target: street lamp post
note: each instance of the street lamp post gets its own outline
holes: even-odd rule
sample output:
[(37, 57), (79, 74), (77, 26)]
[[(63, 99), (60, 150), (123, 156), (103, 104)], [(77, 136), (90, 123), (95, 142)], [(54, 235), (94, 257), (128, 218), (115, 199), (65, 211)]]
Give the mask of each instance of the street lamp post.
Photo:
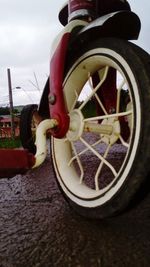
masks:
[(14, 138), (15, 136), (14, 121), (13, 106), (13, 102), (12, 91), (11, 76), (10, 69), (7, 69), (8, 81), (9, 97), (10, 112), (11, 126), (11, 137)]

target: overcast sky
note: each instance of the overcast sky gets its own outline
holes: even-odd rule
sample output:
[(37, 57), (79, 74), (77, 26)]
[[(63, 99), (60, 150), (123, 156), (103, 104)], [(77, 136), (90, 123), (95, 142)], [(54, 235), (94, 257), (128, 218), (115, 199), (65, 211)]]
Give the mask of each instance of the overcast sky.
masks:
[[(38, 81), (41, 92), (42, 91), (49, 72), (49, 63), (51, 42), (55, 36), (62, 28), (57, 18), (59, 10), (65, 0), (8, 0), (0, 0), (0, 105), (9, 103), (8, 98), (7, 68), (11, 68), (12, 88), (19, 87), (23, 89), (13, 89), (13, 96), (14, 104), (38, 103), (40, 98), (40, 93), (36, 88), (36, 77)], [(142, 29), (137, 44), (141, 46), (150, 53), (149, 31), (150, 27), (150, 20), (149, 16), (150, 4), (150, 0), (129, 0), (132, 10), (138, 14), (142, 23)]]

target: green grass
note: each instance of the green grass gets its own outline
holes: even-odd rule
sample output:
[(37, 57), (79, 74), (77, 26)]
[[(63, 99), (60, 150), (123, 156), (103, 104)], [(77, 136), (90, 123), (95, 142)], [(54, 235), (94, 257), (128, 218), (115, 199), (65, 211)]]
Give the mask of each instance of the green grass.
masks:
[(84, 118), (94, 117), (97, 116), (96, 109), (94, 101), (89, 101), (84, 107), (82, 111), (83, 113)]
[(19, 138), (12, 139), (10, 138), (1, 138), (0, 141), (0, 148), (16, 148), (21, 147), (21, 143)]

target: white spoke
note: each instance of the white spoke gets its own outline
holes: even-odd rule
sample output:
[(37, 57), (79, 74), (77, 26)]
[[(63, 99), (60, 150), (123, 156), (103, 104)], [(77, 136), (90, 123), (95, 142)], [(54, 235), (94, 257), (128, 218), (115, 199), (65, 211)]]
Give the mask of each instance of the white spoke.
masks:
[(103, 114), (108, 114), (108, 113), (105, 108), (97, 94), (96, 92), (95, 97), (98, 102), (98, 103), (103, 111), (105, 113)]
[(89, 151), (90, 149), (93, 153), (95, 155), (110, 169), (116, 178), (117, 174), (117, 173), (113, 166), (106, 160), (102, 157), (104, 156), (102, 156), (90, 145), (82, 138), (80, 138), (81, 142), (88, 148), (89, 148)]
[[(97, 170), (95, 177), (95, 187), (97, 191), (99, 190), (99, 186), (98, 179), (103, 166), (104, 165), (104, 161), (101, 161), (101, 162)], [(111, 147), (111, 145), (108, 145), (108, 146), (104, 154), (103, 158), (105, 159), (106, 158)]]
[(125, 116), (127, 116), (133, 113), (133, 112), (132, 108), (131, 110), (124, 112), (112, 114), (105, 115), (94, 117), (84, 119), (84, 122), (89, 121), (101, 120), (106, 119), (118, 117)]
[(120, 101), (121, 89), (118, 89), (117, 92), (117, 98), (116, 109), (116, 113), (119, 113), (120, 109)]
[[(68, 166), (70, 166), (73, 161), (76, 160), (77, 156), (79, 156), (83, 155), (85, 153), (90, 149), (88, 148), (87, 148), (83, 150), (76, 155), (76, 156), (72, 157), (73, 158), (69, 161)], [(91, 145), (93, 147), (97, 145), (102, 142), (102, 139), (99, 140)]]
[[(97, 101), (104, 113), (104, 114), (108, 114), (105, 108), (97, 94), (98, 93), (95, 93), (95, 97)], [(90, 73), (88, 74), (89, 78), (89, 84), (92, 91), (94, 90), (94, 89), (91, 76), (90, 77)]]
[(79, 96), (76, 90), (75, 91), (75, 99), (71, 108), (70, 111), (73, 110), (76, 104), (79, 97)]
[(129, 144), (126, 142), (124, 140), (120, 134), (119, 138), (123, 146), (127, 147), (128, 148), (129, 148)]
[(87, 103), (95, 94), (97, 91), (101, 86), (104, 82), (106, 80), (109, 68), (107, 65), (105, 68), (105, 71), (102, 79), (95, 88), (94, 87), (91, 93), (85, 100), (84, 102), (83, 100), (83, 102), (79, 108), (81, 110)]
[(84, 174), (84, 172), (82, 164), (78, 155), (75, 147), (72, 141), (71, 144), (72, 148), (77, 160), (77, 162), (79, 166), (80, 171), (81, 175), (80, 173), (80, 179), (79, 183), (81, 184), (83, 180)]

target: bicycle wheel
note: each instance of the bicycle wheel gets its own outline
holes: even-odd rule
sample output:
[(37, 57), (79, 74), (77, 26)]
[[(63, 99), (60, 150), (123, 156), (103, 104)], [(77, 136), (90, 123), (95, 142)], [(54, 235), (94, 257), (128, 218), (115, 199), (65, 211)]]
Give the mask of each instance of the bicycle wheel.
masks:
[(31, 153), (35, 154), (36, 152), (35, 139), (35, 135), (37, 124), (36, 116), (37, 112), (37, 110), (38, 106), (35, 104), (28, 104), (30, 105), (26, 105), (22, 110), (20, 120), (20, 137), (22, 145), (25, 149), (28, 149)]
[(61, 139), (51, 138), (52, 158), (57, 181), (64, 195), (73, 208), (82, 215), (94, 218), (103, 218), (117, 214), (128, 206), (131, 200), (144, 182), (149, 171), (149, 162), (150, 158), (149, 147), (150, 138), (149, 137), (150, 121), (147, 119), (150, 115), (150, 59), (148, 54), (137, 46), (126, 41), (113, 38), (105, 38), (93, 43), (83, 49), (78, 57), (69, 69), (64, 81), (64, 91), (66, 103), (70, 118), (70, 126), (65, 138)]

